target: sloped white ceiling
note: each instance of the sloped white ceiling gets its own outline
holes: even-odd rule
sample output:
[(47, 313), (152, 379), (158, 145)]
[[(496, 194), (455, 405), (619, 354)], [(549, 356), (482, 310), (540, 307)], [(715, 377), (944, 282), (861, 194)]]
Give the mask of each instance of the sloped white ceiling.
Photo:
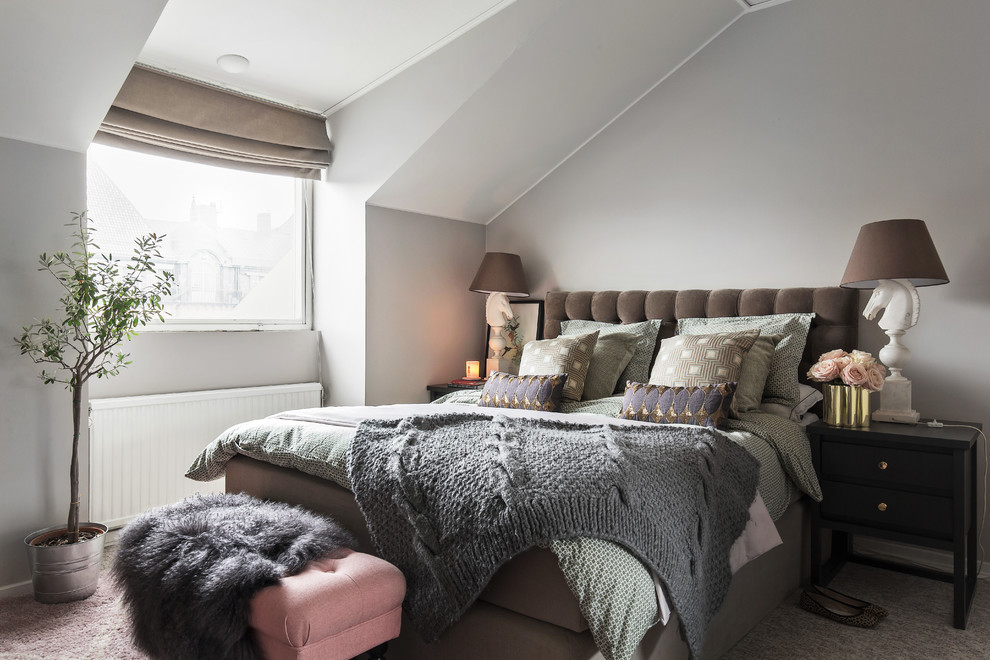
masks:
[(736, 0), (574, 0), (560, 3), (492, 77), (445, 122), (372, 196), (369, 203), (379, 206), (480, 223), (489, 222), (744, 12)]
[(513, 4), (430, 56), (330, 116), (328, 120), (334, 144), (334, 161), (325, 178), (332, 185), (361, 186), (362, 204), (401, 168), (403, 164), (502, 69), (506, 62), (560, 4), (562, 0), (527, 0)]
[[(0, 90), (31, 101), (0, 104), (0, 136), (81, 151), (85, 149), (135, 59), (288, 103), (329, 112), (382, 85), (404, 89), (399, 77), (438, 48), (449, 46), (515, 3), (511, 0), (429, 0), (405, 5), (376, 0), (363, 2), (296, 0), (274, 3), (263, 0), (171, 0), (162, 12), (165, 0), (78, 3), (73, 0), (6, 0), (0, 30)], [(473, 88), (441, 124), (422, 127), (424, 137), (402, 153), (390, 152), (389, 174), (368, 201), (379, 206), (480, 223), (489, 222), (746, 10), (735, 0), (517, 0), (522, 9), (535, 2), (530, 25), (514, 25), (504, 39), (512, 52)], [(214, 66), (217, 55), (236, 51), (252, 59), (252, 69), (238, 77), (222, 73)], [(391, 127), (384, 124), (370, 140), (389, 141)], [(381, 145), (357, 143), (350, 151), (372, 153)]]
[[(381, 0), (170, 0), (139, 58), (141, 62), (320, 113), (330, 113), (387, 80), (508, 5), (515, 0), (418, 0), (411, 2)], [(251, 62), (249, 69), (242, 73), (228, 73), (218, 68), (217, 57), (230, 53), (242, 55)]]
[(5, 101), (0, 103), (0, 136), (42, 145), (76, 151), (85, 151), (157, 20), (167, 0), (102, 0), (98, 2), (80, 2), (76, 0), (3, 0), (0, 10), (0, 91)]
[[(347, 158), (367, 159), (372, 153), (388, 162), (376, 169), (389, 171), (368, 202), (380, 206), (481, 223), (490, 221), (747, 9), (739, 0), (428, 0), (406, 4), (377, 0), (287, 0), (275, 4), (265, 0), (171, 0), (138, 60), (142, 62), (330, 115), (332, 120), (353, 101), (382, 89), (396, 108), (422, 106), (424, 92), (401, 80), (422, 75), (411, 71), (415, 64), (431, 59), (512, 8), (517, 16), (532, 16), (532, 24), (506, 21), (505, 43), (512, 42), (512, 54), (493, 72), (465, 61), (464, 71), (484, 70), (487, 78), (472, 85), (451, 81), (457, 89), (475, 88), (438, 127), (422, 113), (398, 114), (400, 122), (428, 121), (422, 126), (396, 126), (393, 119), (359, 135), (334, 134), (339, 147), (333, 169), (351, 171)], [(252, 67), (242, 74), (224, 74), (216, 65), (216, 56), (232, 52), (249, 57)], [(366, 124), (348, 112), (348, 121), (336, 122), (342, 130)], [(426, 135), (412, 146), (400, 136)], [(439, 105), (450, 107), (449, 94), (440, 91)]]

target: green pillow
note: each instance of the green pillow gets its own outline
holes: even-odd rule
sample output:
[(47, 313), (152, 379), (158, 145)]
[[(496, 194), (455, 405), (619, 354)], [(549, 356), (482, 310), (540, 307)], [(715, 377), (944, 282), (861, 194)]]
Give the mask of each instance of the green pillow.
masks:
[(763, 402), (795, 405), (800, 398), (798, 387), (799, 367), (814, 313), (795, 313), (755, 316), (704, 318), (687, 318), (678, 320), (678, 333), (693, 335), (759, 329), (762, 335), (783, 335), (775, 348), (763, 395)]
[(624, 392), (626, 381), (641, 382), (648, 382), (661, 320), (657, 319), (627, 324), (615, 324), (586, 320), (566, 320), (561, 322), (561, 335), (576, 335), (598, 330), (600, 336), (616, 333), (630, 333), (637, 336), (636, 349), (632, 357), (621, 374), (615, 391)]
[(738, 385), (731, 403), (730, 412), (733, 417), (738, 417), (739, 413), (759, 411), (766, 383), (776, 346), (783, 337), (782, 335), (760, 335), (745, 356), (738, 378)]
[(622, 332), (614, 332), (609, 334), (599, 335), (586, 376), (582, 400), (598, 399), (611, 396), (615, 390), (620, 376), (634, 355), (639, 337), (635, 334)]

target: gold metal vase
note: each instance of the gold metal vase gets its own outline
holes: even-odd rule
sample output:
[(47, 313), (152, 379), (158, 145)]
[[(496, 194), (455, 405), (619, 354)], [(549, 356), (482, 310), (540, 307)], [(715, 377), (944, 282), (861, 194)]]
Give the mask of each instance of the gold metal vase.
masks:
[(850, 428), (869, 428), (870, 424), (869, 390), (862, 387), (839, 384), (826, 383), (823, 387), (823, 420), (830, 426)]

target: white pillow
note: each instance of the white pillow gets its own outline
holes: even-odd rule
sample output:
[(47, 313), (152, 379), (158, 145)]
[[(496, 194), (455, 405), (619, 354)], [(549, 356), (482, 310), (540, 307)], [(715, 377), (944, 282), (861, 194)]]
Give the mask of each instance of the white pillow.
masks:
[(803, 416), (812, 407), (818, 402), (823, 400), (823, 395), (820, 390), (807, 384), (799, 383), (800, 398), (798, 402), (794, 407), (794, 411), (797, 416)]
[(799, 383), (798, 388), (799, 388), (800, 396), (797, 403), (793, 406), (776, 403), (761, 403), (760, 408), (762, 411), (780, 416), (806, 425), (814, 420), (806, 422), (802, 419), (810, 408), (823, 399), (823, 396), (819, 390), (803, 383)]

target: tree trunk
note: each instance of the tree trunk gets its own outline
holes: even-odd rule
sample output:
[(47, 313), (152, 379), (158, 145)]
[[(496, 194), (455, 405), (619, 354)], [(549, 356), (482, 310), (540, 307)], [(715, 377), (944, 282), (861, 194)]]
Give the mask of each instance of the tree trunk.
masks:
[(81, 406), (82, 386), (78, 384), (71, 385), (73, 412), (73, 434), (72, 453), (70, 467), (70, 503), (67, 528), (71, 543), (79, 543), (79, 506), (80, 502), (79, 491), (79, 476), (78, 453), (81, 425)]

